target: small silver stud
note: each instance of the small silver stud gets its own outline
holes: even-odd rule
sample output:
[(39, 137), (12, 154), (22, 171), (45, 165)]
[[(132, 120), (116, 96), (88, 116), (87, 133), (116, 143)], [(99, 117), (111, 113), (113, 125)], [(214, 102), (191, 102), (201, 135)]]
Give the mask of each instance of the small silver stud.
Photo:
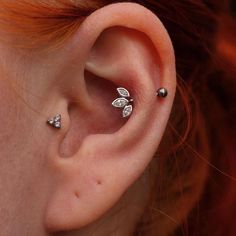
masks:
[(48, 124), (53, 127), (59, 129), (61, 128), (61, 114), (57, 114), (55, 117), (51, 118), (50, 117), (47, 121), (47, 125)]
[(164, 98), (167, 97), (168, 93), (167, 89), (162, 87), (163, 88), (159, 88), (157, 91), (157, 96), (160, 97)]

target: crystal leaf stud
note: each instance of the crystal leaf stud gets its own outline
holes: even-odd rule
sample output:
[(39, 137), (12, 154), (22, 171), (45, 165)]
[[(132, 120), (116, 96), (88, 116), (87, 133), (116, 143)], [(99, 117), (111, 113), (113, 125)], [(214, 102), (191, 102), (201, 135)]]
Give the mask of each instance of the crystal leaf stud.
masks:
[(116, 89), (118, 90), (117, 91), (120, 96), (119, 98), (115, 99), (112, 103), (113, 106), (117, 108), (123, 108), (122, 116), (125, 117), (126, 117), (130, 116), (133, 110), (133, 107), (131, 103), (133, 102), (133, 100), (130, 96), (130, 94), (128, 90), (124, 88), (120, 87)]
[(55, 128), (60, 129), (61, 127), (61, 116), (62, 115), (58, 114), (56, 116), (47, 120), (47, 124), (48, 124)]

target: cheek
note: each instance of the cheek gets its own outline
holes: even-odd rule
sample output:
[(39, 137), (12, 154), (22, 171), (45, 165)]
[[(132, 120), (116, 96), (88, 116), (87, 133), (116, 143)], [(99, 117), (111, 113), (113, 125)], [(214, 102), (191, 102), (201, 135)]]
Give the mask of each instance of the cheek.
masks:
[(37, 148), (38, 143), (32, 131), (34, 128), (34, 124), (31, 115), (31, 111), (23, 101), (23, 97), (19, 93), (19, 88), (15, 88), (10, 83), (8, 79), (0, 79), (0, 182), (6, 180), (0, 184), (0, 190), (2, 186), (9, 188), (13, 188), (15, 184), (16, 189), (21, 186), (20, 182), (24, 182), (26, 185), (28, 180), (32, 179), (32, 175), (36, 172), (36, 166), (38, 167), (41, 160), (40, 156), (42, 155)]
[[(14, 198), (14, 190), (17, 186), (17, 180), (18, 178), (15, 173), (19, 171), (19, 166), (15, 159), (15, 148), (16, 144), (15, 140), (16, 124), (17, 117), (16, 98), (10, 85), (8, 81), (4, 79), (0, 78), (0, 193), (1, 191), (0, 200), (0, 225), (1, 229), (4, 224), (7, 225), (10, 220), (7, 216), (12, 213), (12, 209), (16, 206), (13, 201), (18, 202)], [(5, 226), (2, 230), (4, 231)]]
[(14, 132), (16, 124), (17, 117), (16, 96), (11, 85), (10, 84), (6, 79), (0, 79), (0, 150), (4, 150), (2, 148), (7, 144), (6, 141), (10, 141), (9, 140)]
[(45, 146), (36, 140), (33, 134), (38, 132), (31, 132), (34, 128), (34, 124), (30, 115), (30, 111), (17, 93), (17, 88), (15, 92), (8, 80), (0, 79), (0, 194), (0, 230), (5, 233), (1, 234), (0, 235), (18, 235), (18, 233), (12, 233), (12, 229), (19, 232), (25, 232), (19, 235), (26, 235), (25, 229), (28, 229), (34, 225), (37, 218), (41, 218), (43, 214), (44, 205), (46, 201), (48, 185), (50, 184), (49, 178), (44, 166), (44, 153), (40, 153), (40, 150), (46, 150)]
[(17, 156), (18, 152), (18, 142), (19, 138), (18, 133), (18, 126), (17, 121), (20, 115), (17, 106), (16, 94), (8, 81), (4, 79), (0, 79), (0, 191), (4, 190), (5, 193), (10, 190), (11, 183), (15, 182), (18, 177), (16, 175), (20, 167), (20, 158), (21, 157)]

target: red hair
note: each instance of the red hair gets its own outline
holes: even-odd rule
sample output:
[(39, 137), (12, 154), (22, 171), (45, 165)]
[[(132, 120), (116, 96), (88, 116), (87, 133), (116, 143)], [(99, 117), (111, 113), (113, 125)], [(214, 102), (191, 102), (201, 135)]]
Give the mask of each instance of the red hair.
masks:
[[(233, 97), (231, 89), (235, 87), (235, 83), (231, 80), (226, 78), (225, 69), (218, 66), (215, 50), (218, 26), (219, 14), (223, 7), (223, 1), (211, 0), (178, 0), (174, 1), (158, 0), (132, 0), (143, 5), (151, 10), (162, 20), (170, 35), (175, 49), (178, 78), (178, 91), (171, 119), (156, 159), (157, 164), (154, 170), (155, 177), (152, 183), (152, 193), (145, 215), (138, 225), (136, 235), (156, 235), (163, 232), (162, 228), (168, 232), (169, 223), (161, 218), (164, 214), (172, 224), (179, 224), (175, 235), (223, 235), (232, 236), (236, 234), (236, 227), (233, 222), (236, 211), (236, 195), (235, 180), (232, 175), (236, 173), (235, 148), (233, 144), (233, 132), (235, 128), (232, 121), (227, 115), (235, 104), (230, 103)], [(107, 4), (117, 2), (113, 0), (106, 0), (72, 1), (60, 0), (53, 2), (41, 0), (35, 1), (25, 0), (11, 1), (3, 0), (0, 4), (0, 29), (23, 39), (18, 46), (26, 48), (38, 47), (43, 49), (59, 47), (77, 30), (84, 18), (97, 9)], [(190, 214), (184, 219), (176, 219), (178, 214), (171, 216), (173, 201), (180, 202), (185, 193), (190, 195), (193, 200), (186, 211)], [(206, 164), (212, 167), (208, 171)]]

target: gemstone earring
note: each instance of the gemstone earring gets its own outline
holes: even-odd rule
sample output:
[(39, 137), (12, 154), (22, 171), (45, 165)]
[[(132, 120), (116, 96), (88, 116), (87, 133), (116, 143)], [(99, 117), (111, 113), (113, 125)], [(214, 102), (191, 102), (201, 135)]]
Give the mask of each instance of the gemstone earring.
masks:
[[(122, 87), (118, 87), (120, 88), (117, 88), (118, 93), (120, 96), (119, 98), (115, 99), (112, 103), (113, 106), (117, 108), (123, 108), (122, 116), (125, 117), (127, 117), (131, 115), (133, 110), (133, 105), (132, 105), (134, 101), (133, 98), (130, 97), (130, 94), (128, 90)], [(158, 89), (156, 93), (157, 96), (163, 98), (167, 97), (168, 93), (167, 89), (162, 87)]]
[(61, 114), (57, 114), (56, 116), (47, 120), (47, 124), (48, 124), (55, 128), (60, 129), (61, 127)]

